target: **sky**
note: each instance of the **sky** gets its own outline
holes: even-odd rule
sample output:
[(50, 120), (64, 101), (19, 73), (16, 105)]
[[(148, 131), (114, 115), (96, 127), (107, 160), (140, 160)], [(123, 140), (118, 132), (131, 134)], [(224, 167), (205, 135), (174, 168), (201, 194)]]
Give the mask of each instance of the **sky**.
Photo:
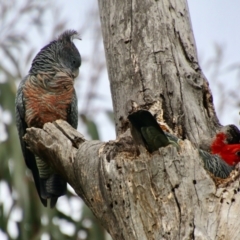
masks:
[[(216, 76), (210, 71), (207, 60), (213, 57), (214, 53), (214, 46), (217, 44), (223, 47), (224, 51), (224, 63), (223, 69), (228, 69), (227, 67), (234, 63), (240, 63), (240, 33), (238, 29), (240, 21), (240, 16), (239, 12), (240, 6), (240, 1), (214, 0), (189, 0), (188, 3), (196, 45), (200, 62), (203, 72), (208, 80), (213, 94), (214, 103), (217, 105), (222, 96), (219, 92), (213, 81)], [(233, 103), (229, 102), (223, 114), (217, 113), (221, 123), (224, 125), (233, 123), (239, 127), (239, 109), (233, 108)], [(239, 80), (239, 76), (237, 76), (236, 71), (223, 71), (220, 74), (219, 78), (223, 84), (224, 88), (233, 90)]]
[(240, 48), (239, 39), (240, 35), (238, 27), (238, 24), (240, 21), (239, 11), (240, 7), (240, 1), (214, 0), (189, 0), (188, 4), (190, 12), (193, 29), (198, 51), (200, 55), (204, 55), (204, 57), (210, 56), (213, 52), (213, 44), (218, 43), (226, 47), (226, 58), (228, 62), (233, 62), (240, 61), (240, 54), (239, 56)]

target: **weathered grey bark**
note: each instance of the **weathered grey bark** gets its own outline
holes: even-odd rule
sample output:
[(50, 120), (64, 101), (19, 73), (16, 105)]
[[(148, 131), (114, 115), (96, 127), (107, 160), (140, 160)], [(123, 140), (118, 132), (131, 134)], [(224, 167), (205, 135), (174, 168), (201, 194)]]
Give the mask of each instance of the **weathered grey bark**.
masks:
[(108, 70), (111, 86), (117, 133), (121, 133), (125, 131), (125, 122), (129, 106), (129, 102), (134, 101), (143, 107), (148, 108), (154, 104), (158, 105), (154, 112), (159, 113), (163, 110), (163, 118), (172, 129), (181, 136), (188, 139), (197, 144), (203, 135), (209, 137), (215, 133), (218, 123), (212, 103), (212, 97), (206, 81), (201, 71), (198, 63), (197, 56), (186, 0), (174, 1), (175, 0), (147, 1), (126, 0), (120, 1), (115, 0), (111, 1), (99, 0), (100, 14), (106, 55)]
[[(193, 146), (198, 144), (202, 136), (210, 136), (214, 134), (219, 125), (212, 103), (212, 97), (206, 81), (198, 65), (196, 53), (186, 2), (182, 0), (142, 1), (118, 0), (108, 1), (99, 0), (100, 11), (108, 69), (111, 86), (118, 139), (107, 143), (103, 143), (99, 141), (85, 141), (81, 135), (67, 124), (61, 121), (45, 124), (43, 130), (34, 128), (28, 129), (26, 140), (32, 151), (48, 161), (71, 185), (84, 200), (114, 239), (142, 239), (239, 239), (238, 214), (240, 208), (239, 181), (234, 181), (227, 187), (217, 187), (212, 179), (204, 169), (197, 150)], [(129, 133), (129, 125), (126, 119), (134, 101), (142, 108), (148, 109), (169, 125), (175, 133), (191, 141), (185, 140), (180, 153), (170, 146), (151, 154), (146, 151), (138, 152)]]
[(85, 141), (83, 136), (63, 121), (59, 120), (55, 123), (46, 123), (43, 130), (35, 128), (28, 129), (26, 140), (32, 150), (41, 157), (49, 162), (71, 185), (83, 199), (103, 225), (107, 229), (114, 239), (132, 239), (175, 239), (239, 239), (238, 214), (240, 206), (239, 181), (230, 184), (229, 188), (217, 188), (209, 175), (204, 169), (197, 150), (193, 148), (190, 142), (185, 139), (181, 152), (177, 153), (174, 147), (163, 148), (151, 155), (146, 152), (138, 155), (131, 138), (127, 134), (114, 141), (103, 143), (99, 141)]

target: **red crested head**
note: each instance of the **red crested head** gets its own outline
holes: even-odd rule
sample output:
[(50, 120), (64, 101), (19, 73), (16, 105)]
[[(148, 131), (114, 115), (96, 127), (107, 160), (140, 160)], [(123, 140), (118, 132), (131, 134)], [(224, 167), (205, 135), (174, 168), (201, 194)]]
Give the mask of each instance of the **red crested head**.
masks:
[(222, 133), (218, 133), (213, 140), (212, 144), (211, 145), (211, 149), (212, 153), (216, 154), (222, 151), (223, 145), (224, 147), (227, 143), (226, 142), (226, 138), (225, 134), (221, 132)]
[(226, 141), (226, 137), (224, 133), (218, 133), (215, 138), (211, 146), (211, 150), (212, 154), (218, 154), (224, 161), (230, 165), (234, 165), (240, 162), (240, 144), (227, 144)]

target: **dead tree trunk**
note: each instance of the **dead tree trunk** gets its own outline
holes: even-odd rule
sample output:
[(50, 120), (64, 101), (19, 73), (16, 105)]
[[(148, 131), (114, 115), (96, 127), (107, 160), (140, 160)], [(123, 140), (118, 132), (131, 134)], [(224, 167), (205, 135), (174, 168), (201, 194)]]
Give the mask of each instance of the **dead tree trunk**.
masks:
[[(43, 130), (34, 128), (28, 129), (26, 140), (32, 151), (48, 161), (71, 185), (83, 199), (114, 239), (132, 239), (239, 239), (238, 209), (240, 209), (239, 184), (239, 180), (232, 182), (226, 189), (217, 187), (212, 179), (204, 169), (196, 147), (203, 136), (212, 137), (219, 125), (213, 106), (211, 93), (208, 84), (199, 67), (186, 2), (169, 0), (157, 1), (131, 1), (127, 0), (117, 1), (107, 1), (99, 0), (100, 12), (107, 62), (112, 94), (118, 139), (107, 143), (103, 143), (99, 141), (85, 141), (81, 135), (64, 122), (46, 123)], [(177, 135), (185, 139), (180, 153), (170, 146), (150, 154), (146, 151), (139, 154), (128, 131), (129, 126), (127, 116), (131, 110), (133, 105), (139, 108), (148, 109), (165, 123)]]
[(211, 93), (208, 87), (208, 84), (201, 71), (198, 63), (195, 45), (186, 1), (173, 1), (169, 0), (159, 1), (107, 1), (99, 0), (100, 12), (102, 27), (108, 70), (111, 86), (112, 95), (116, 124), (116, 129), (118, 134), (125, 131), (124, 123), (129, 106), (129, 101), (135, 101), (140, 105), (148, 108), (155, 103), (157, 109), (153, 111), (159, 114), (163, 110), (163, 118), (172, 129), (181, 136), (197, 143), (202, 135), (208, 136), (214, 133), (218, 124), (213, 106)]

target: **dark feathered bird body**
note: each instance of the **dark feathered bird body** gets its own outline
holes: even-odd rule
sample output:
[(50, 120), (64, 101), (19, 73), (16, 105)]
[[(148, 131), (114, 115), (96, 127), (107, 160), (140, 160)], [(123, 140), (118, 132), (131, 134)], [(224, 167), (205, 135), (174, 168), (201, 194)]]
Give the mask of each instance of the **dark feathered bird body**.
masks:
[[(129, 115), (128, 118), (131, 123), (131, 130), (133, 138), (137, 145), (144, 145), (149, 152), (151, 153), (161, 148), (171, 144), (175, 146), (180, 149), (179, 143), (182, 141), (175, 136), (163, 131), (158, 123), (154, 117), (149, 111), (143, 110), (139, 110)], [(240, 144), (224, 144), (226, 148), (222, 150), (223, 146), (223, 141), (227, 135), (229, 141), (239, 141), (239, 137), (237, 129), (231, 126), (230, 130), (224, 136), (224, 139), (217, 138), (222, 141), (217, 141), (214, 149), (216, 150), (215, 154), (212, 154), (206, 151), (199, 149), (199, 153), (203, 161), (205, 169), (211, 173), (216, 177), (221, 178), (227, 178), (230, 174), (234, 167), (228, 164), (227, 159), (239, 159), (239, 156), (234, 152), (229, 150), (233, 150), (237, 151), (235, 146), (239, 147)], [(222, 153), (227, 153), (227, 156)], [(228, 152), (226, 149), (228, 146)]]
[(28, 127), (35, 127), (42, 128), (45, 123), (54, 121), (58, 119), (64, 120), (71, 124), (74, 128), (77, 128), (78, 119), (77, 106), (77, 99), (74, 87), (74, 80), (77, 76), (81, 62), (81, 58), (79, 53), (72, 41), (73, 37), (77, 34), (75, 31), (65, 31), (58, 39), (53, 41), (42, 49), (35, 57), (28, 75), (21, 82), (18, 89), (16, 99), (16, 121), (23, 153), (26, 164), (32, 172), (35, 184), (40, 198), (44, 206), (47, 206), (47, 199), (50, 199), (50, 207), (55, 206), (58, 197), (65, 194), (66, 190), (66, 181), (61, 178), (48, 164), (30, 151), (26, 145), (22, 138), (25, 134)]
[(156, 120), (149, 111), (145, 110), (139, 110), (135, 112), (134, 112), (128, 116), (128, 118), (131, 123), (131, 131), (134, 139), (137, 144), (141, 144), (145, 146), (150, 153), (151, 153), (157, 150), (161, 147), (164, 147), (170, 144), (171, 144), (178, 148), (179, 150), (178, 139), (178, 138), (172, 136), (162, 130), (160, 126)]

